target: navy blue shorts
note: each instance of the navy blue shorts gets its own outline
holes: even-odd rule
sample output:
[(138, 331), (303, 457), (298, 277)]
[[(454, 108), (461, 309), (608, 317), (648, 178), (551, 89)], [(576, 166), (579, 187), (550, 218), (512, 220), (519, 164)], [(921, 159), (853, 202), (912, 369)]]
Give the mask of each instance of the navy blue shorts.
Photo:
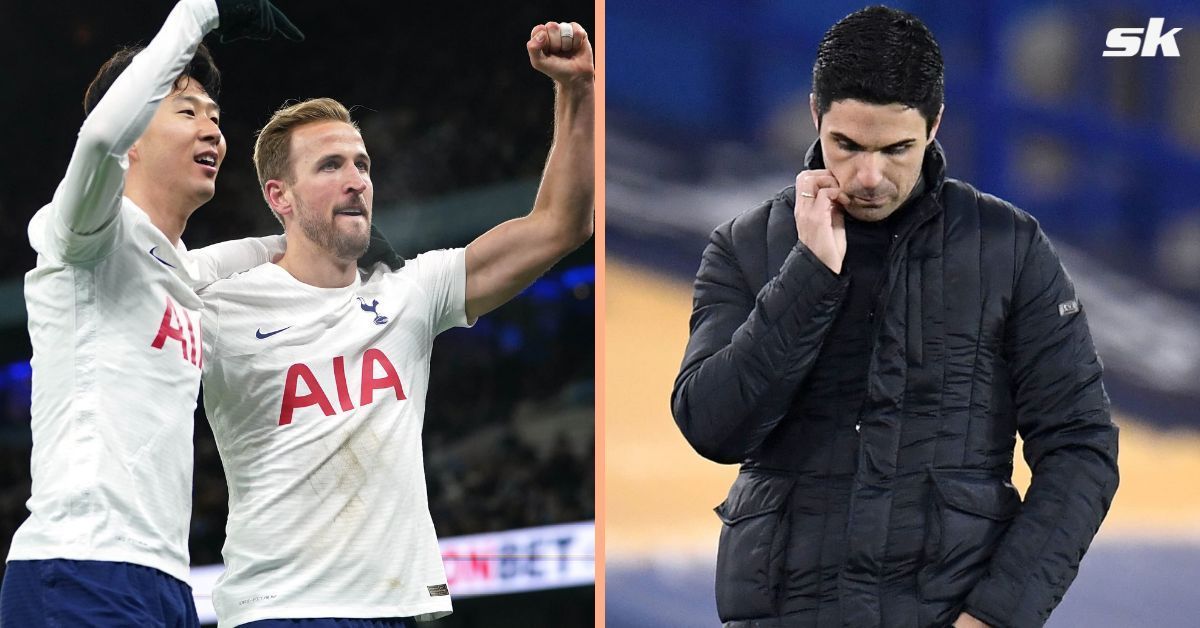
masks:
[(272, 619), (256, 621), (243, 624), (238, 628), (406, 628), (407, 624), (401, 618), (383, 619), (315, 618), (313, 619)]
[(191, 589), (187, 584), (153, 568), (122, 562), (52, 559), (28, 561), (12, 561), (8, 563), (0, 593), (0, 628), (42, 628), (151, 626), (169, 628), (200, 628)]

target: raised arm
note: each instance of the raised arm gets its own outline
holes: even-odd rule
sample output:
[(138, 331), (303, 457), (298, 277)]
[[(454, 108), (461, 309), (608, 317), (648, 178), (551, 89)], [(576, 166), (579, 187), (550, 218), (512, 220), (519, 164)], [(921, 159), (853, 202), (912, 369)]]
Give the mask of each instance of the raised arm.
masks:
[(568, 253), (586, 242), (593, 232), (594, 212), (594, 73), (592, 51), (586, 32), (577, 23), (571, 23), (571, 36), (567, 37), (557, 23), (535, 26), (526, 45), (531, 65), (554, 80), (556, 93), (554, 139), (532, 211), (526, 216), (504, 222), (473, 241), (466, 249), (466, 313), (473, 320), (507, 302)]
[[(169, 94), (176, 79), (190, 61), (203, 36), (218, 25), (217, 7), (214, 0), (181, 0), (172, 10), (160, 31), (119, 76), (83, 123), (65, 176), (56, 190), (53, 204), (55, 233), (65, 245), (64, 249), (68, 258), (84, 244), (85, 236), (97, 233), (113, 221), (120, 207), (129, 150), (148, 125), (160, 102)], [(87, 254), (88, 258), (104, 255), (104, 242)]]
[(265, 39), (277, 34), (297, 41), (304, 37), (268, 0), (180, 0), (171, 11), (159, 32), (144, 49), (138, 52), (108, 88), (84, 121), (65, 176), (54, 194), (49, 230), (67, 261), (78, 262), (103, 257), (115, 243), (115, 230), (105, 228), (113, 223), (120, 209), (128, 165), (128, 153), (149, 125), (161, 103), (170, 95), (181, 75), (185, 72), (204, 36), (220, 24), (222, 41), (244, 38)]

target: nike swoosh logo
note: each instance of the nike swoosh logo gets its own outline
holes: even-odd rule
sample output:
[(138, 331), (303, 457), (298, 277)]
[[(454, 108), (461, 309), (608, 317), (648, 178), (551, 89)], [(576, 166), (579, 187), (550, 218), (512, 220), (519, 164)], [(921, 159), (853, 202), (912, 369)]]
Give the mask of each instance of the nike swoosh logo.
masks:
[(264, 339), (279, 333), (288, 329), (290, 329), (290, 326), (283, 328), (272, 332), (264, 333), (260, 329), (256, 330), (256, 337), (259, 339)]
[(177, 268), (171, 264), (159, 257), (155, 253), (156, 248), (157, 250), (157, 245), (149, 250), (150, 255), (163, 264), (167, 266), (173, 268)]

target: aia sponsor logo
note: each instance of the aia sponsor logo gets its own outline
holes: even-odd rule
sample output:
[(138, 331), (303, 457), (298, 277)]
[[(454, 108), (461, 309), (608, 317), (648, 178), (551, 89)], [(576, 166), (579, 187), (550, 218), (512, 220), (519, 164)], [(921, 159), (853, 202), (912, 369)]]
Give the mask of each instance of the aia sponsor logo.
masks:
[(151, 344), (152, 349), (169, 350), (169, 346), (178, 342), (183, 359), (199, 368), (203, 366), (202, 335), (199, 315), (193, 322), (187, 309), (177, 304), (168, 296), (166, 300), (165, 310), (155, 337)]
[[(374, 403), (376, 391), (393, 391), (397, 401), (406, 399), (400, 378), (395, 367), (383, 351), (372, 347), (361, 355), (361, 375), (356, 407), (349, 388), (345, 356), (337, 356), (332, 361), (334, 388), (340, 411), (345, 412)], [(278, 426), (291, 424), (295, 411), (316, 405), (325, 417), (332, 416), (337, 413), (327, 393), (308, 364), (299, 363), (289, 366), (285, 379), (284, 390)], [(300, 394), (301, 384), (307, 392)]]
[(1152, 17), (1145, 28), (1114, 28), (1108, 32), (1106, 42), (1107, 49), (1103, 53), (1103, 57), (1130, 57), (1138, 55), (1145, 57), (1162, 56), (1167, 57), (1180, 57), (1180, 52), (1174, 36), (1183, 29), (1176, 27), (1164, 33), (1165, 17)]

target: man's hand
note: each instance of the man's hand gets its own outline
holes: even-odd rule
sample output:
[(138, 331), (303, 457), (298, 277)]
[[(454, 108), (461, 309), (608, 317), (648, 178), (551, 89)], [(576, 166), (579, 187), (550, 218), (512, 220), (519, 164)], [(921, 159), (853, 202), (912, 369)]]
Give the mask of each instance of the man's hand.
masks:
[(796, 179), (796, 199), (794, 212), (799, 240), (809, 248), (815, 256), (835, 273), (840, 273), (847, 247), (843, 208), (849, 201), (849, 197), (841, 191), (839, 183), (829, 170), (809, 170), (800, 173)]
[(962, 612), (954, 622), (951, 628), (990, 628), (989, 625), (977, 619), (966, 612)]
[(280, 10), (267, 0), (216, 0), (219, 14), (219, 26), (217, 31), (220, 35), (220, 42), (226, 43), (243, 38), (261, 40), (268, 40), (276, 33), (291, 41), (298, 42), (303, 41), (304, 35)]
[(550, 77), (559, 84), (567, 86), (577, 83), (591, 84), (594, 79), (594, 70), (592, 50), (586, 31), (577, 23), (571, 21), (570, 25), (553, 22), (548, 22), (534, 27), (526, 45), (531, 64), (534, 68)]

